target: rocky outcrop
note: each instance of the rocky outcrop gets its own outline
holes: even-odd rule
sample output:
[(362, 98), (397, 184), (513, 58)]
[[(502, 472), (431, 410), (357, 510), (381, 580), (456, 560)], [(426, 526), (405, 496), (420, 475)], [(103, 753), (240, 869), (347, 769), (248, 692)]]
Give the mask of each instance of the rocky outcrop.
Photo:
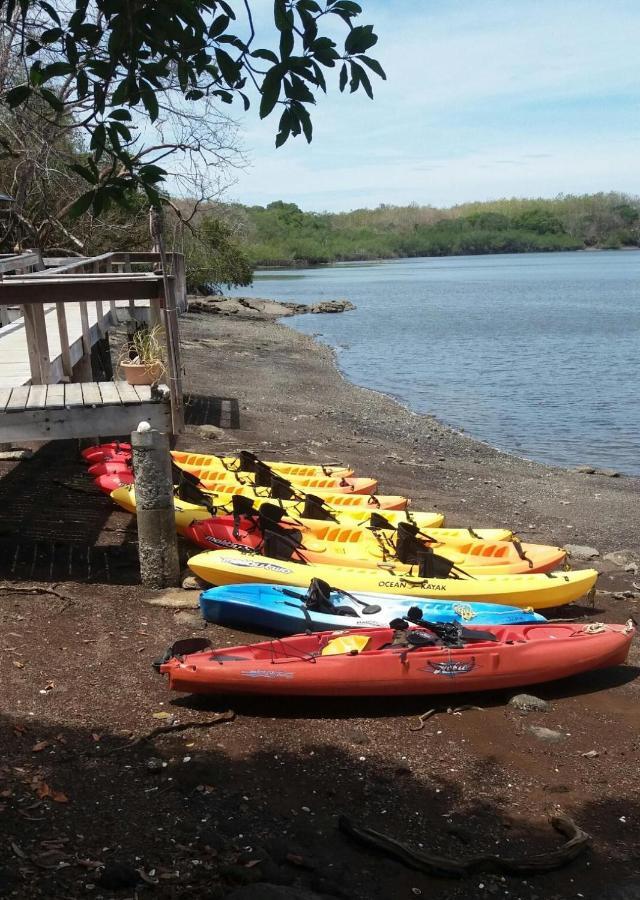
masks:
[(211, 314), (252, 319), (273, 319), (301, 314), (311, 314), (338, 313), (355, 309), (354, 305), (346, 299), (323, 301), (316, 304), (306, 304), (291, 302), (282, 302), (256, 298), (212, 296), (208, 297), (194, 297), (189, 300), (189, 313)]

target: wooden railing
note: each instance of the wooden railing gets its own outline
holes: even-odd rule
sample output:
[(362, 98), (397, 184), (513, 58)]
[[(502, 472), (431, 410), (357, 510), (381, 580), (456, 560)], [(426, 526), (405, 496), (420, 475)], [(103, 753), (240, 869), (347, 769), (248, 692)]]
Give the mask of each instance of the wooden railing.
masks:
[[(26, 251), (19, 254), (0, 254), (0, 280), (4, 275), (11, 274), (23, 274), (44, 268), (43, 260), (39, 251)], [(20, 313), (19, 309), (12, 309), (4, 305), (0, 305), (0, 328), (9, 324), (19, 317)]]
[[(168, 272), (158, 272), (161, 256), (156, 253), (120, 253), (114, 252), (91, 258), (71, 260), (55, 267), (25, 275), (4, 277), (0, 283), (0, 302), (4, 305), (18, 304), (22, 308), (32, 384), (49, 384), (74, 378), (74, 368), (77, 380), (91, 381), (90, 359), (91, 347), (116, 321), (116, 304), (125, 300), (133, 315), (137, 300), (149, 300), (150, 324), (162, 324), (166, 342), (166, 371), (171, 400), (173, 430), (175, 434), (183, 430), (184, 420), (179, 339), (177, 314), (178, 307), (186, 308), (186, 290), (184, 274), (184, 257), (180, 254), (166, 254)], [(45, 310), (47, 304), (55, 304), (60, 352), (52, 361)], [(81, 336), (73, 341), (69, 337), (66, 304), (77, 303), (81, 322)], [(155, 272), (141, 272), (141, 266), (155, 266)]]

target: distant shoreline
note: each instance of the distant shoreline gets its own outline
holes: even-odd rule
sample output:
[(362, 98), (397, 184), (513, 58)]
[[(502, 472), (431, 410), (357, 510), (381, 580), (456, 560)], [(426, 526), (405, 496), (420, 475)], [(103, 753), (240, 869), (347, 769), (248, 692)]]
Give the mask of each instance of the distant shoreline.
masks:
[(284, 269), (315, 269), (326, 268), (346, 264), (369, 263), (380, 263), (406, 259), (436, 259), (491, 256), (491, 255), (510, 256), (558, 253), (573, 253), (571, 254), (627, 251), (634, 252), (640, 251), (640, 246), (622, 246), (617, 248), (605, 247), (587, 247), (572, 249), (530, 250), (501, 252), (493, 250), (485, 252), (457, 254), (404, 255), (361, 257), (317, 262), (300, 259), (267, 264), (262, 264), (254, 266), (254, 272), (269, 271), (276, 271)]

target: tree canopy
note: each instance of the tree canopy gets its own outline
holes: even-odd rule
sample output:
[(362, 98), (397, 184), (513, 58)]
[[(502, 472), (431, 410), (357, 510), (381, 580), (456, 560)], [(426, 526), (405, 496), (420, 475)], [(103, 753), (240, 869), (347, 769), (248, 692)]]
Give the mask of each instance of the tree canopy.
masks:
[[(143, 189), (152, 205), (158, 203), (167, 181), (166, 159), (175, 153), (200, 155), (205, 166), (208, 154), (216, 154), (215, 140), (207, 128), (212, 109), (239, 100), (247, 110), (258, 97), (260, 118), (279, 112), (276, 147), (299, 134), (312, 141), (311, 109), (319, 92), (326, 92), (328, 70), (337, 71), (339, 90), (363, 91), (373, 97), (370, 73), (385, 78), (380, 62), (367, 54), (378, 40), (371, 24), (355, 24), (363, 9), (352, 0), (275, 0), (267, 41), (257, 44), (251, 0), (8, 0), (2, 0), (3, 43), (0, 52), (0, 98), (9, 109), (18, 110), (36, 101), (49, 127), (68, 132), (75, 129), (86, 136), (83, 158), (71, 164), (75, 173), (89, 186), (72, 205), (73, 215), (91, 209), (98, 214), (113, 200), (120, 202), (128, 192)], [(148, 124), (162, 125), (160, 141), (149, 140)], [(334, 38), (337, 24), (345, 33), (340, 45)]]

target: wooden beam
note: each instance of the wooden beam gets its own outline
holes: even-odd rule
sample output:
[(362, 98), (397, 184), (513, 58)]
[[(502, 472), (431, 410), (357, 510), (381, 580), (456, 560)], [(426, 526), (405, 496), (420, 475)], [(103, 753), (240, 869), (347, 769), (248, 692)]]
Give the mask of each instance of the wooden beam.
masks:
[(140, 421), (147, 421), (154, 428), (164, 432), (171, 432), (171, 416), (169, 404), (158, 402), (112, 406), (83, 407), (31, 410), (0, 414), (0, 443), (17, 443), (28, 441), (62, 440), (89, 437), (96, 434), (107, 437), (124, 435), (136, 429)]
[(162, 277), (151, 275), (139, 276), (128, 274), (123, 278), (114, 274), (106, 275), (100, 275), (50, 279), (46, 278), (20, 279), (5, 278), (0, 285), (0, 305), (23, 305), (64, 302), (63, 303), (86, 301), (105, 300), (153, 299), (162, 296)]
[(16, 255), (11, 255), (0, 258), (0, 274), (3, 274), (14, 271), (17, 269), (23, 269), (31, 267), (39, 268), (42, 262), (39, 252), (33, 251), (29, 251), (22, 254)]

